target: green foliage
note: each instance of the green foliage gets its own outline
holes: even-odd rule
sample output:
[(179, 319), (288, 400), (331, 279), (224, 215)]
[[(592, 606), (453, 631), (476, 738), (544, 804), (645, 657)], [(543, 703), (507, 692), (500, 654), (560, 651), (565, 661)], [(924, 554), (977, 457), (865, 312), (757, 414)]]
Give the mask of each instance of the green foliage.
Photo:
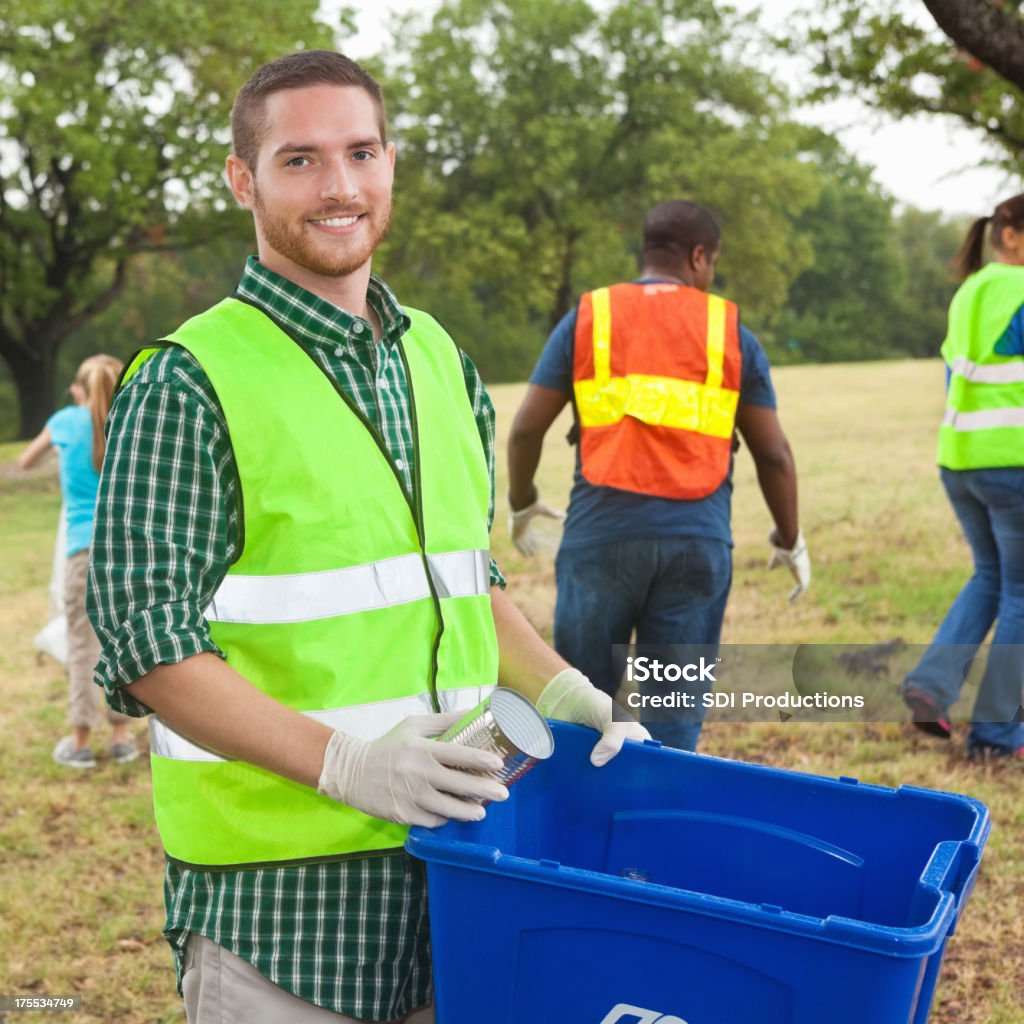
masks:
[(15, 436), (18, 423), (17, 416), (17, 396), (12, 380), (4, 378), (0, 367), (0, 439), (10, 438)]
[(239, 0), (172, 0), (142, 5), (124, 0), (7, 0), (0, 11), (0, 208), (0, 355), (9, 365), (22, 399), (35, 407), (21, 410), (23, 428), (44, 418), (52, 401), (54, 358), (64, 339), (98, 313), (123, 287), (129, 262), (137, 253), (194, 245), (201, 239), (238, 229), (244, 222), (233, 210), (219, 178), (227, 141), (227, 115), (235, 89), (264, 61), (304, 45), (331, 44), (328, 28), (313, 21), (316, 0), (302, 0), (256, 8)]
[(796, 223), (813, 248), (813, 261), (791, 285), (786, 309), (775, 328), (776, 343), (771, 353), (781, 358), (821, 362), (858, 360), (894, 354), (900, 347), (897, 341), (905, 280), (903, 263), (894, 238), (891, 201), (881, 194), (871, 178), (870, 170), (846, 155), (834, 140), (821, 135), (815, 143), (817, 162), (824, 183), (818, 202), (799, 216)]
[[(620, 0), (611, 6), (591, 0), (446, 0), (431, 19), (407, 15), (381, 58), (366, 62), (384, 86), (398, 149), (394, 226), (374, 264), (406, 303), (432, 311), (477, 361), (489, 381), (524, 379), (549, 331), (584, 290), (635, 274), (643, 215), (656, 200), (683, 195), (710, 206), (722, 225), (724, 238), (716, 289), (735, 299), (776, 362), (934, 354), (952, 287), (945, 270), (961, 228), (915, 210), (897, 217), (869, 173), (827, 136), (791, 122), (788, 95), (752, 63), (758, 40), (756, 23), (711, 0)], [(249, 218), (235, 209), (220, 181), (230, 97), (257, 62), (300, 45), (326, 44), (326, 30), (311, 22), (312, 0), (255, 13), (234, 1), (135, 11), (125, 3), (14, 0), (0, 11), (0, 183), (0, 357), (0, 437), (26, 431), (26, 407), (39, 425), (80, 360), (98, 350), (124, 356), (231, 291), (251, 242)], [(828, 0), (817, 19), (841, 22), (829, 46), (856, 38), (863, 73), (874, 67), (870, 39), (906, 48), (935, 35), (869, 6), (863, 17), (839, 0)], [(899, 66), (889, 61), (875, 77), (893, 104), (900, 86), (882, 79)], [(20, 424), (13, 408), (16, 393), (24, 405)]]
[[(945, 37), (917, 0), (822, 0), (804, 13), (803, 26), (780, 44), (789, 51), (807, 53), (813, 60), (817, 82), (807, 95), (812, 100), (852, 94), (869, 105), (901, 117), (921, 113), (949, 115), (999, 146), (992, 157), (980, 146), (976, 152), (963, 154), (966, 166), (988, 158), (1018, 175), (1024, 148), (1024, 93)], [(1020, 13), (1020, 0), (998, 0), (1006, 13)]]
[(834, 138), (812, 130), (810, 148), (824, 185), (817, 202), (797, 217), (796, 227), (813, 252), (812, 262), (791, 284), (785, 309), (762, 339), (774, 362), (819, 362), (854, 361), (904, 356), (935, 357), (945, 335), (947, 310), (956, 286), (948, 267), (962, 240), (967, 226), (937, 213), (907, 208), (896, 214), (893, 202), (874, 182), (870, 169), (844, 152)]
[(240, 277), (244, 260), (253, 247), (252, 243), (228, 237), (186, 251), (142, 254), (135, 261), (132, 274), (121, 296), (68, 339), (59, 358), (58, 387), (70, 380), (81, 361), (97, 352), (106, 352), (124, 360), (145, 344), (168, 334), (189, 318), (231, 294)]
[(901, 251), (906, 277), (906, 282), (897, 347), (903, 352), (916, 357), (934, 357), (937, 353), (946, 333), (948, 307), (957, 286), (949, 268), (949, 264), (963, 239), (967, 224), (946, 220), (938, 213), (909, 209), (904, 211), (895, 223), (896, 241)]
[[(787, 121), (786, 98), (769, 78), (737, 58), (750, 27), (728, 8), (705, 0), (622, 0), (608, 10), (582, 0), (447, 0), (424, 30), (407, 21), (386, 63), (386, 88), (399, 148), (395, 227), (379, 262), (392, 284), (414, 305), (428, 306), (464, 343), (490, 379), (523, 379), (547, 333), (585, 289), (633, 274), (643, 213), (656, 200), (683, 195), (711, 206), (722, 220), (726, 241), (720, 270), (723, 288), (742, 301), (748, 318), (769, 320), (784, 303), (789, 283), (809, 258), (809, 249), (794, 229), (793, 220), (816, 197), (817, 173), (800, 160), (801, 133)], [(769, 238), (774, 258), (762, 258)]]

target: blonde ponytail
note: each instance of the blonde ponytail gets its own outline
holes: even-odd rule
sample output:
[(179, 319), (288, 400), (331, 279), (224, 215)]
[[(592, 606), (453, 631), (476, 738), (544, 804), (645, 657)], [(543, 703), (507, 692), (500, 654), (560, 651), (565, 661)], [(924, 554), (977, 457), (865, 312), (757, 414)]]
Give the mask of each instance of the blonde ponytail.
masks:
[(86, 359), (79, 368), (76, 374), (76, 382), (84, 389), (87, 405), (90, 411), (92, 426), (92, 460), (96, 471), (100, 471), (105, 453), (105, 442), (104, 427), (110, 409), (115, 388), (124, 364), (113, 356), (99, 354)]

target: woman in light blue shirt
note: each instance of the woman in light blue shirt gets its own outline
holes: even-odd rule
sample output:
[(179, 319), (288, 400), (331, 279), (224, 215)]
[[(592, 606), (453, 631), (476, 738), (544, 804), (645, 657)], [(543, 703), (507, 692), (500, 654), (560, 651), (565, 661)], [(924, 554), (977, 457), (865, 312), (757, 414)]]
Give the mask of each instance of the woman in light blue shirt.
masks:
[[(68, 633), (69, 721), (74, 733), (60, 740), (52, 753), (55, 761), (68, 767), (89, 769), (97, 764), (90, 745), (91, 733), (101, 719), (102, 695), (92, 683), (93, 670), (101, 649), (85, 611), (86, 586), (97, 490), (105, 447), (103, 427), (123, 364), (109, 355), (96, 355), (81, 363), (70, 389), (74, 404), (56, 412), (18, 460), (20, 468), (28, 469), (52, 447), (59, 453), (60, 481), (67, 522), (64, 596)], [(112, 760), (122, 763), (133, 760), (139, 753), (128, 731), (129, 718), (114, 711), (106, 712), (113, 730), (108, 753)]]

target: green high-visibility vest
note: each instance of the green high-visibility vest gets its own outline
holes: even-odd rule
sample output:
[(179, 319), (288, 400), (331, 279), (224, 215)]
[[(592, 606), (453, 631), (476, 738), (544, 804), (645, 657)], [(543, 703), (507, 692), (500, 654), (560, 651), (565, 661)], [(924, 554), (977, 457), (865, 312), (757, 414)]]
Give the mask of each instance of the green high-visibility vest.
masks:
[[(243, 548), (205, 613), (213, 639), (233, 667), (258, 688), (283, 704), (364, 739), (378, 737), (408, 715), (473, 707), (491, 691), (497, 678), (497, 645), (490, 605), (487, 519), (490, 493), (489, 470), (465, 386), (461, 357), (449, 336), (428, 314), (407, 310), (413, 324), (398, 344), (407, 369), (415, 446), (415, 495), (407, 499), (397, 467), (383, 442), (342, 390), (330, 380), (306, 352), (259, 309), (230, 298), (184, 324), (165, 341), (191, 351), (207, 375), (223, 409), (238, 470), (243, 516)], [(249, 763), (227, 760), (198, 746), (151, 715), (151, 747), (155, 815), (164, 847), (172, 859), (193, 867), (221, 867), (332, 859), (401, 847), (408, 828), (371, 817)], [(125, 380), (158, 348), (149, 348), (132, 360)]]
[(1024, 356), (997, 354), (995, 347), (1024, 301), (1024, 267), (992, 262), (968, 278), (957, 291), (950, 306), (948, 332), (941, 351), (951, 373), (944, 418), (939, 433), (937, 462), (944, 467), (955, 470), (1024, 465)]

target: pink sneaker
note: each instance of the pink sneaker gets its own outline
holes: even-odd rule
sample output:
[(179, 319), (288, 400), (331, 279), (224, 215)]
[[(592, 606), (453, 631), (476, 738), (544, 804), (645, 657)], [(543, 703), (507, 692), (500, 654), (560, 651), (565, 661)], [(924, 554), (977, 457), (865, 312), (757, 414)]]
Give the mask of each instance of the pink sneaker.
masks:
[(952, 732), (952, 728), (948, 718), (948, 712), (941, 708), (931, 696), (918, 689), (911, 688), (904, 691), (904, 702), (912, 712), (912, 721), (916, 728), (932, 736), (944, 739), (950, 739)]

